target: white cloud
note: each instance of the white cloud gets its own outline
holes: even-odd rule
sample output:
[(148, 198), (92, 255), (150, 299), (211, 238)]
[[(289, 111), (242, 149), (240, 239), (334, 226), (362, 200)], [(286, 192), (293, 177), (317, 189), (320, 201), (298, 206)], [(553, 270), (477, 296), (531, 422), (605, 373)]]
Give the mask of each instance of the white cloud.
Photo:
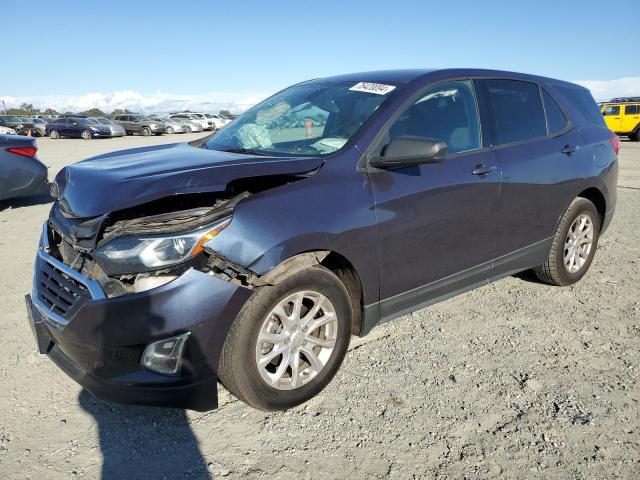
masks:
[[(9, 96), (0, 97), (0, 101), (4, 100), (7, 108), (17, 108), (23, 103), (30, 103), (39, 109), (52, 108), (60, 112), (70, 111), (77, 112), (96, 107), (108, 113), (116, 109), (126, 109), (148, 113), (165, 113), (187, 109), (197, 111), (217, 112), (223, 108), (234, 113), (240, 113), (267, 97), (267, 93), (251, 92), (232, 93), (224, 92), (214, 92), (206, 94), (176, 94), (161, 92), (146, 94), (131, 90), (123, 90), (111, 93), (94, 92), (81, 95), (57, 95)], [(622, 96), (640, 96), (640, 77), (627, 77), (614, 80), (580, 80), (575, 82), (590, 89), (595, 99), (599, 101)]]
[(579, 84), (589, 89), (594, 97), (598, 101), (604, 101), (615, 97), (636, 96), (640, 96), (640, 76), (638, 77), (629, 77), (612, 80), (587, 80), (575, 81), (575, 83)]
[(144, 94), (129, 89), (112, 93), (102, 93), (98, 92), (75, 96), (69, 95), (3, 96), (0, 100), (5, 102), (7, 108), (17, 108), (23, 103), (30, 103), (39, 109), (52, 108), (60, 112), (70, 111), (75, 112), (83, 111), (92, 108), (98, 108), (108, 113), (116, 109), (126, 109), (148, 113), (165, 113), (187, 109), (195, 111), (217, 112), (222, 109), (229, 110), (233, 113), (240, 113), (265, 98), (267, 94), (250, 92), (240, 93), (230, 93), (218, 92), (194, 95), (158, 92), (151, 94)]

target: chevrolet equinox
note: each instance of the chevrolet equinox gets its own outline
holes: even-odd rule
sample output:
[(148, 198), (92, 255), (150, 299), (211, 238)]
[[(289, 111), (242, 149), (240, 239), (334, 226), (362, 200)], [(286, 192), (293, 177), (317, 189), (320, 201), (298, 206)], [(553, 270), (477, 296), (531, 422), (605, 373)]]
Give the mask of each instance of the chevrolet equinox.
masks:
[(367, 72), (307, 81), (283, 90), (254, 107), (217, 134), (192, 142), (137, 148), (102, 155), (65, 167), (51, 185), (55, 201), (43, 229), (36, 259), (32, 294), (25, 298), (38, 349), (99, 399), (202, 410), (216, 408), (218, 380), (235, 396), (257, 409), (276, 410), (293, 407), (318, 394), (338, 371), (352, 335), (365, 336), (375, 325), (517, 272), (532, 269), (542, 282), (565, 287), (582, 279), (593, 260), (599, 237), (611, 221), (616, 201), (618, 139), (607, 127), (589, 91), (560, 80), (509, 72), (466, 69)]

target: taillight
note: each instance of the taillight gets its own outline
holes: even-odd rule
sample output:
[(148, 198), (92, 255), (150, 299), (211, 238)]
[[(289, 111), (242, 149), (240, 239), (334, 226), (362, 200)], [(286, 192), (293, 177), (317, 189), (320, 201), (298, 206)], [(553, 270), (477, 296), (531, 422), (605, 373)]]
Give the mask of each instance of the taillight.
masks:
[(612, 132), (611, 132), (609, 140), (614, 150), (616, 156), (618, 156), (620, 148), (620, 141), (619, 137)]
[(9, 152), (19, 155), (25, 156), (30, 158), (35, 156), (37, 152), (37, 147), (34, 147), (30, 146), (28, 147), (12, 147), (5, 149)]

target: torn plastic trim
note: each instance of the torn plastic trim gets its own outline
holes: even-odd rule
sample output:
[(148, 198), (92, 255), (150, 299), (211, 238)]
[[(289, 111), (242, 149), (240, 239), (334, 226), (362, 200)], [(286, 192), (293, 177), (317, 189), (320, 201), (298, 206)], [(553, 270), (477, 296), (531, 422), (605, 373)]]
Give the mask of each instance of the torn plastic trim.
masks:
[(221, 254), (212, 250), (205, 245), (205, 252), (209, 255), (209, 259), (205, 267), (209, 269), (207, 273), (211, 274), (220, 279), (243, 286), (250, 288), (274, 285), (294, 274), (313, 266), (321, 264), (324, 259), (329, 255), (330, 251), (316, 251), (303, 253), (287, 259), (270, 271), (263, 275), (259, 275), (247, 268), (230, 261), (222, 256)]

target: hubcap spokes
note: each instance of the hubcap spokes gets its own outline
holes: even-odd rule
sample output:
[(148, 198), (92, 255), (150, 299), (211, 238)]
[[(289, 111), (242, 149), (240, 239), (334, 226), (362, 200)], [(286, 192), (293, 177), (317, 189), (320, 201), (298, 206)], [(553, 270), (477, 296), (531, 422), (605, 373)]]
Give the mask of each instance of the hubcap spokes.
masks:
[(289, 390), (299, 388), (317, 376), (326, 365), (335, 347), (338, 325), (335, 309), (330, 300), (318, 292), (310, 291), (301, 291), (290, 295), (277, 304), (266, 318), (260, 330), (256, 346), (256, 364), (263, 380), (271, 386), (280, 390)]
[(587, 260), (591, 251), (593, 243), (593, 223), (589, 215), (583, 213), (575, 219), (568, 231), (564, 246), (563, 257), (565, 267), (569, 273), (576, 273), (583, 267)]

